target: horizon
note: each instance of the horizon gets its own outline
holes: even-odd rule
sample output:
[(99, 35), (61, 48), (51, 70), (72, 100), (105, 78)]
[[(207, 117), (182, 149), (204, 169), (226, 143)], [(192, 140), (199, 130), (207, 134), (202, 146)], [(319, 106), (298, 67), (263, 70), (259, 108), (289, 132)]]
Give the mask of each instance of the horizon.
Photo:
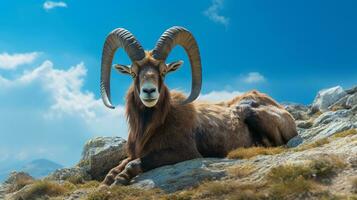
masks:
[[(278, 101), (310, 104), (319, 90), (340, 85), (346, 90), (357, 84), (357, 60), (355, 56), (357, 52), (357, 14), (355, 10), (357, 2), (351, 0), (341, 3), (323, 0), (291, 2), (282, 1), (268, 2), (255, 0), (246, 2), (227, 0), (212, 0), (192, 2), (187, 0), (170, 2), (164, 5), (159, 1), (119, 1), (109, 0), (104, 3), (65, 0), (61, 1), (18, 1), (4, 0), (0, 9), (0, 86), (0, 135), (2, 139), (0, 143), (0, 165), (13, 162), (45, 158), (69, 167), (79, 161), (83, 145), (88, 139), (98, 136), (120, 136), (127, 140), (127, 128), (124, 113), (124, 101), (125, 93), (131, 82), (130, 78), (113, 71), (111, 78), (112, 88), (112, 100), (117, 109), (111, 110), (106, 108), (101, 101), (99, 87), (101, 52), (106, 35), (115, 28), (122, 27), (133, 33), (146, 50), (151, 50), (160, 36), (167, 28), (177, 25), (185, 27), (193, 33), (199, 45), (203, 70), (203, 84), (200, 99), (215, 100), (223, 100), (253, 89), (266, 93)], [(184, 64), (177, 72), (169, 75), (166, 82), (170, 89), (178, 89), (188, 93), (191, 85), (189, 62), (182, 48), (174, 48), (167, 61), (183, 60)], [(129, 59), (121, 49), (112, 63), (129, 64)]]

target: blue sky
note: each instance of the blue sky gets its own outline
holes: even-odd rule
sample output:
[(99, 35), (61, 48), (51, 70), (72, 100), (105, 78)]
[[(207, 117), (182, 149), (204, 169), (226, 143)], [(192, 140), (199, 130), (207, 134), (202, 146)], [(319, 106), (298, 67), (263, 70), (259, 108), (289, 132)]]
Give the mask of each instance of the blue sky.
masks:
[[(99, 98), (99, 78), (101, 49), (106, 35), (115, 28), (124, 27), (131, 31), (146, 49), (151, 49), (163, 31), (174, 25), (184, 26), (194, 34), (200, 46), (203, 69), (203, 86), (201, 99), (218, 100), (228, 98), (252, 89), (258, 89), (269, 94), (279, 101), (289, 101), (307, 104), (311, 102), (319, 89), (340, 85), (347, 89), (357, 83), (357, 26), (356, 1), (340, 1), (318, 0), (286, 1), (282, 0), (270, 1), (256, 0), (244, 1), (234, 0), (168, 1), (131, 1), (111, 0), (95, 1), (71, 0), (55, 1), (25, 0), (20, 1), (2, 0), (0, 10), (0, 163), (39, 158), (48, 158), (67, 166), (74, 164), (79, 158), (83, 144), (86, 140), (95, 136), (116, 135), (126, 138), (127, 134), (123, 110), (123, 98), (131, 79), (116, 73), (112, 74), (112, 94), (114, 103), (119, 106), (113, 111), (104, 108)], [(187, 58), (181, 48), (176, 48), (170, 56), (169, 61), (183, 59), (186, 63), (179, 71), (170, 75), (166, 81), (170, 88), (177, 88), (187, 92), (190, 87), (190, 72)], [(130, 63), (123, 51), (118, 51), (114, 62), (125, 64)]]

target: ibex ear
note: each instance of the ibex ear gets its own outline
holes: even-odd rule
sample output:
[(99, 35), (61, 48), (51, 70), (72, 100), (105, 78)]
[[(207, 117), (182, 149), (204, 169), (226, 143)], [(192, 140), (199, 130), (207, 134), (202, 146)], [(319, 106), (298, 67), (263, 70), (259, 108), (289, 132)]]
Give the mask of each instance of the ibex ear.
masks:
[(114, 67), (114, 68), (121, 73), (126, 74), (128, 74), (134, 76), (134, 75), (130, 67), (125, 65), (117, 64), (116, 64), (112, 66)]
[(178, 69), (183, 63), (183, 61), (181, 60), (173, 62), (172, 62), (168, 64), (167, 65), (166, 73), (174, 71)]

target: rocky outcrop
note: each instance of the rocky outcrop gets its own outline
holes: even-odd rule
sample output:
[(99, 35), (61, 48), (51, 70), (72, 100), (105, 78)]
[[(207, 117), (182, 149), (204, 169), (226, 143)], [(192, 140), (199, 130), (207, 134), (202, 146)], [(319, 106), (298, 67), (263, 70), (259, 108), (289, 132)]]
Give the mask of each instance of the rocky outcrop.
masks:
[(294, 104), (290, 103), (290, 104), (285, 105), (285, 109), (289, 112), (290, 112), (292, 116), (293, 116), (295, 120), (307, 120), (309, 118), (308, 113), (308, 112), (310, 108), (307, 106), (300, 104)]
[[(199, 185), (203, 182), (212, 180), (223, 181), (237, 180), (241, 183), (254, 184), (263, 182), (271, 169), (282, 165), (291, 164), (305, 165), (313, 160), (326, 159), (337, 156), (346, 167), (327, 179), (328, 183), (320, 186), (335, 194), (351, 194), (352, 188), (349, 178), (357, 174), (357, 104), (354, 99), (357, 94), (357, 88), (344, 91), (340, 86), (320, 91), (311, 107), (297, 104), (286, 104), (286, 108), (296, 119), (299, 135), (291, 139), (284, 150), (274, 155), (258, 155), (249, 159), (233, 159), (203, 158), (186, 161), (172, 165), (165, 166), (140, 174), (132, 180), (130, 187), (144, 189), (158, 188), (169, 193), (188, 189)], [(71, 177), (77, 176), (82, 177), (84, 181), (91, 180), (101, 180), (107, 172), (125, 158), (125, 140), (117, 137), (100, 137), (91, 140), (85, 145), (80, 163), (73, 168), (58, 170), (47, 178), (54, 180), (67, 180)], [(84, 198), (89, 194), (90, 190), (79, 188), (64, 198), (73, 200)]]
[(45, 179), (52, 180), (68, 180), (69, 178), (76, 177), (76, 179), (85, 181), (92, 180), (96, 180), (100, 181), (103, 180), (108, 171), (118, 165), (126, 156), (125, 146), (126, 142), (125, 140), (119, 137), (98, 137), (90, 140), (86, 143), (83, 149), (82, 157), (79, 163), (75, 166), (71, 168), (65, 168), (57, 170)]
[(335, 87), (334, 87), (326, 89), (319, 91), (313, 102), (312, 106), (312, 110), (313, 112), (322, 111), (326, 111), (328, 108), (330, 106), (343, 97), (347, 95), (347, 94), (343, 89), (341, 86), (337, 86)]
[(132, 180), (131, 184), (135, 187), (142, 188), (150, 189), (155, 188), (159, 188), (167, 192), (172, 192), (196, 186), (200, 183), (207, 180), (215, 180), (220, 179), (227, 176), (226, 169), (231, 166), (240, 162), (239, 160), (222, 159), (214, 158), (199, 158), (201, 159), (196, 159), (182, 162), (172, 165), (161, 167), (150, 171), (140, 175)]
[(92, 179), (97, 180), (103, 180), (108, 171), (118, 165), (120, 161), (127, 157), (126, 153), (125, 148), (126, 141), (119, 137), (98, 137), (88, 141), (85, 145), (82, 155), (81, 161), (79, 162), (79, 166), (86, 169), (87, 173), (91, 175)]
[(45, 178), (47, 180), (52, 180), (56, 181), (69, 180), (74, 178), (77, 179), (78, 182), (88, 181), (92, 180), (92, 179), (91, 175), (87, 172), (87, 169), (83, 167), (75, 166), (76, 167), (57, 169), (59, 170), (57, 170)]

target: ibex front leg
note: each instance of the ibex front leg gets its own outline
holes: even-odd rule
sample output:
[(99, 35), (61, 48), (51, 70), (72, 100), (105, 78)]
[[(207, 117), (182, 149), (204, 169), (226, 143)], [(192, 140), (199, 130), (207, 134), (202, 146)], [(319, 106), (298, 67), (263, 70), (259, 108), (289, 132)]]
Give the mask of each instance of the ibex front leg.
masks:
[[(114, 179), (114, 183), (111, 185), (125, 185), (129, 184), (131, 179), (139, 174), (164, 165), (169, 165), (177, 163), (186, 160), (202, 157), (195, 148), (189, 147), (187, 149), (191, 148), (193, 150), (188, 151), (184, 154), (180, 151), (169, 148), (167, 149), (163, 149), (158, 152), (153, 152), (141, 158), (136, 159), (131, 161), (126, 165), (125, 169), (118, 174)], [(181, 156), (174, 156), (179, 154)]]
[(124, 170), (126, 166), (132, 159), (131, 158), (127, 158), (123, 160), (122, 160), (120, 164), (116, 167), (110, 170), (103, 181), (102, 184), (109, 186), (115, 181), (115, 177)]

